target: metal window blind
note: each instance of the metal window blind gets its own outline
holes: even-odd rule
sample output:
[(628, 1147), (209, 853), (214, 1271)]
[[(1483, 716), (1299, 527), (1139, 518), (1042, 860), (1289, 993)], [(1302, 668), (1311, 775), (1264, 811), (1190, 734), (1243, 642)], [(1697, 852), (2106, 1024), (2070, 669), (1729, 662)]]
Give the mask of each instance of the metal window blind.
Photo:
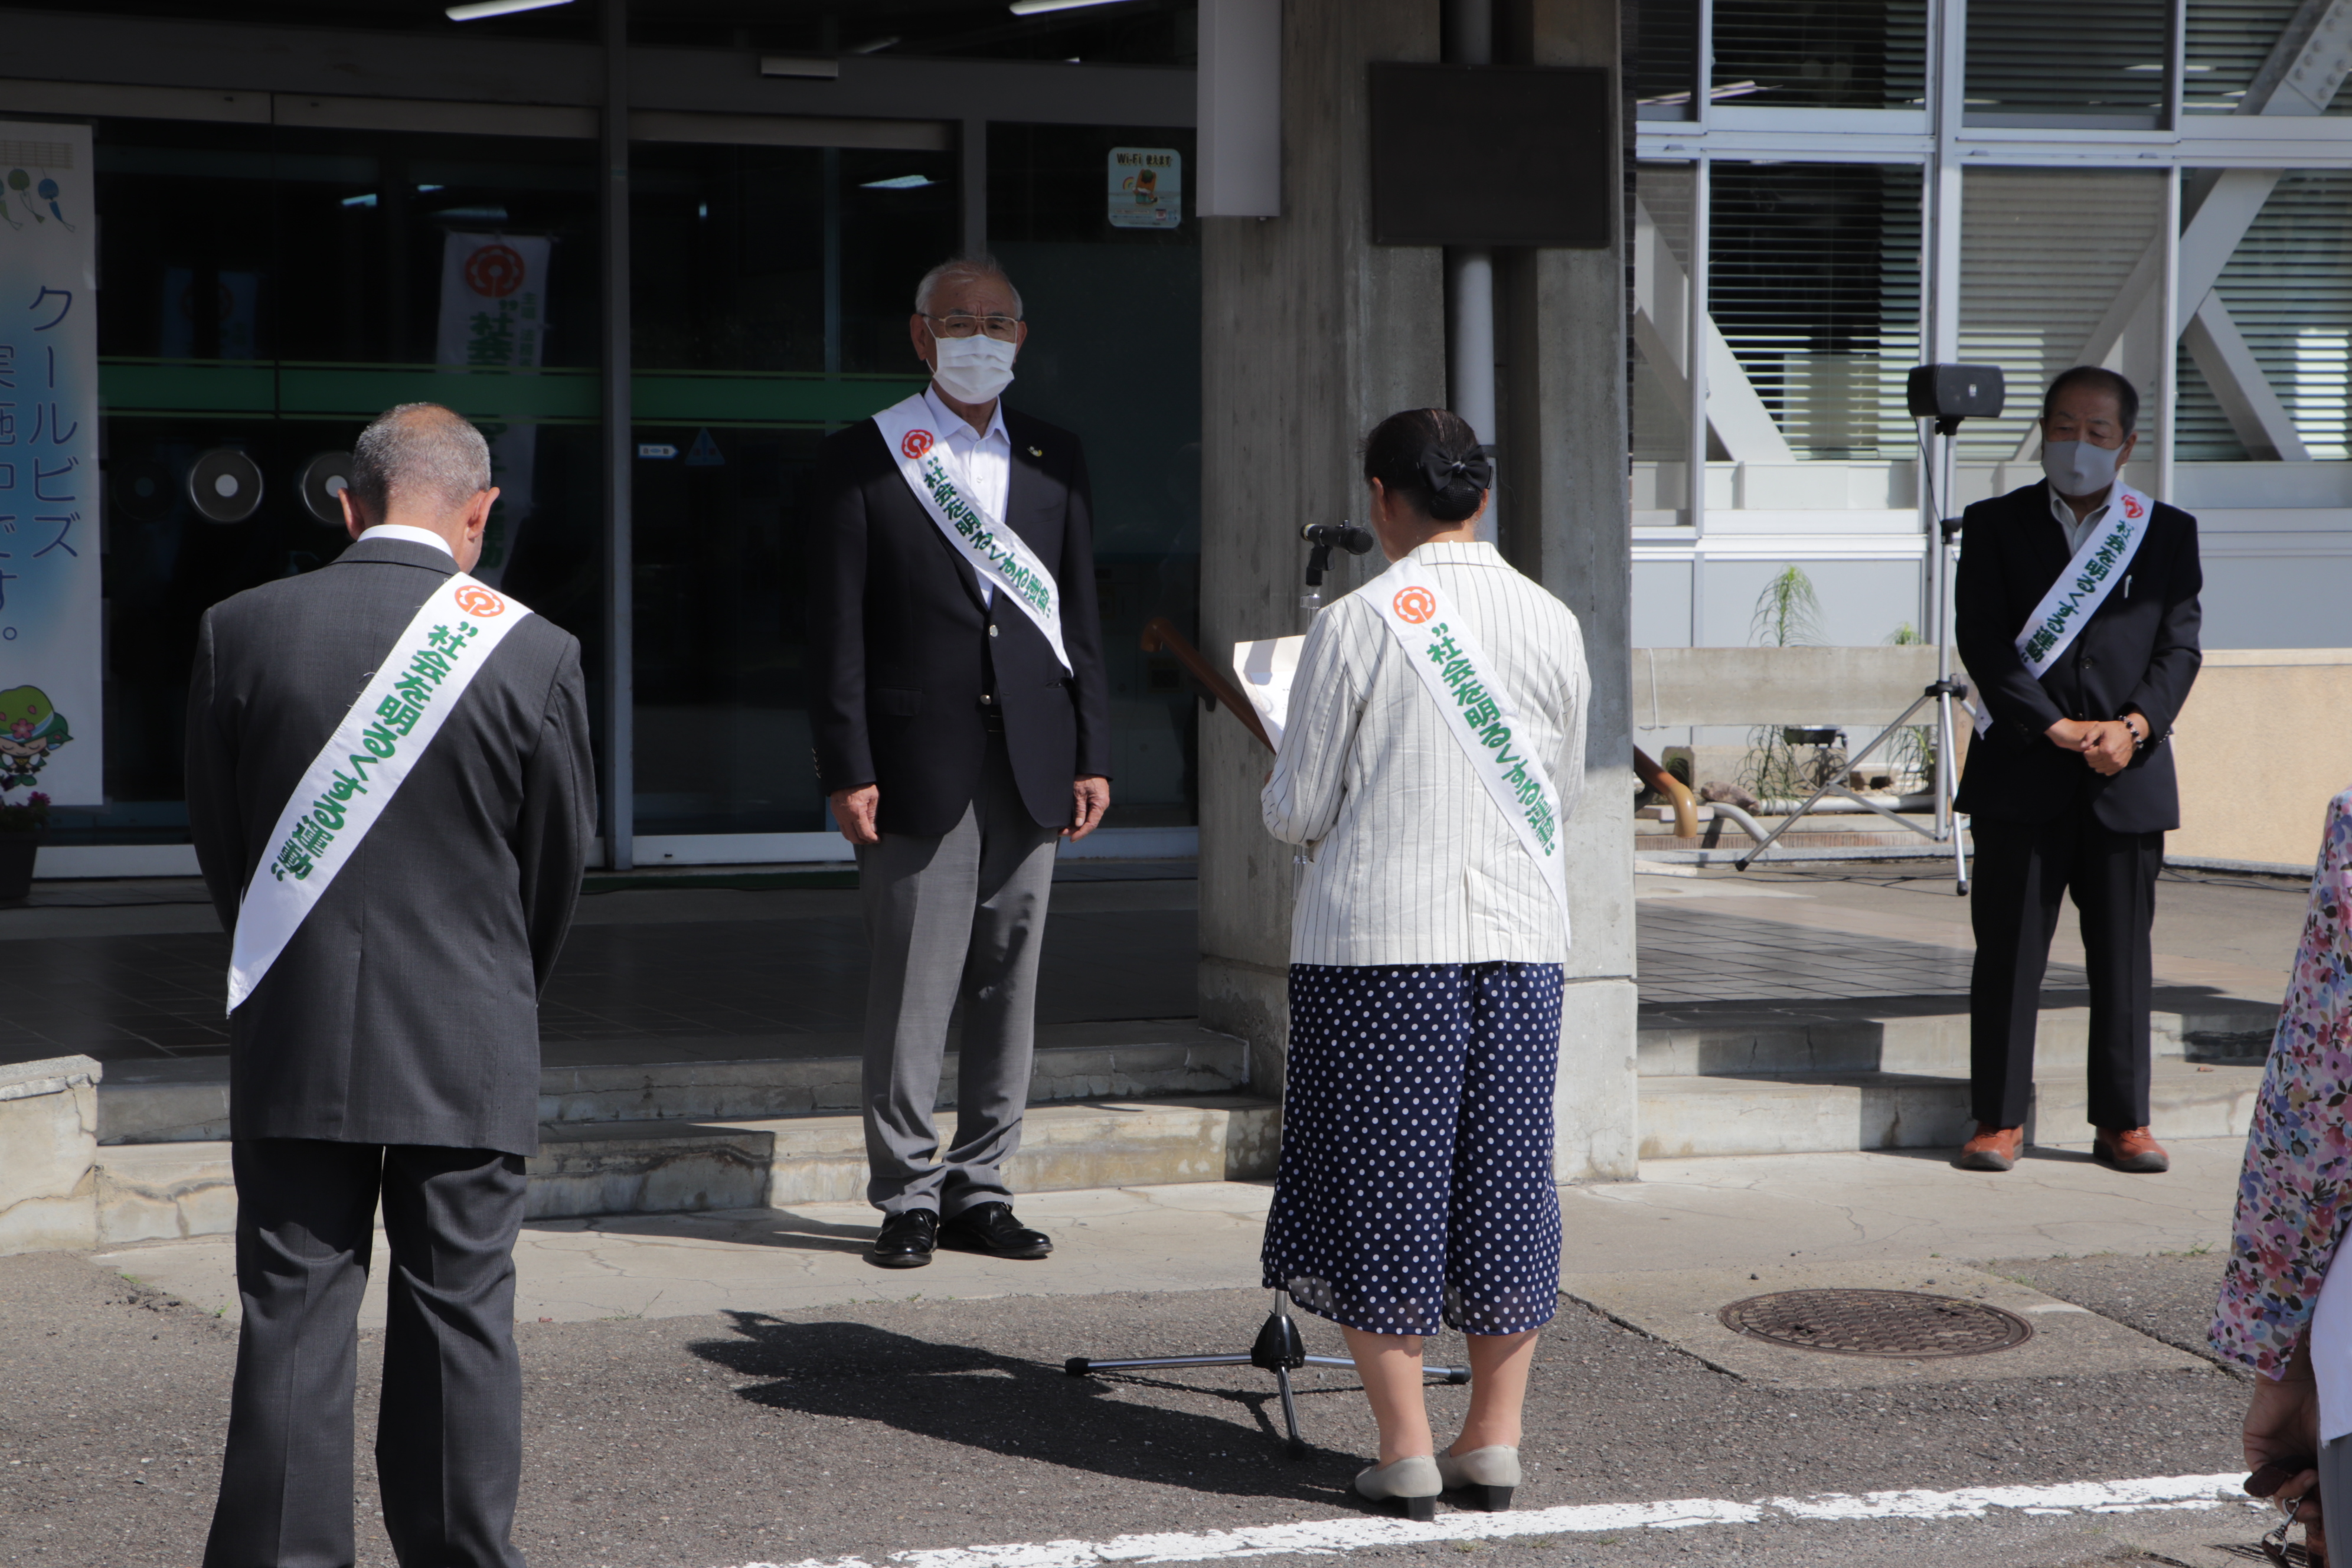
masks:
[[(2039, 393), (2057, 373), (2074, 364), (2147, 247), (2159, 237), (2165, 205), (2165, 176), (2157, 173), (2022, 169), (1969, 169), (1964, 176), (1961, 250), (1959, 360), (2001, 364), (2008, 383), (2008, 411), (2000, 420), (1964, 423), (1958, 439), (1959, 459), (1969, 464), (2010, 460), (2038, 409)], [(2142, 427), (2154, 426), (2157, 388), (2152, 372), (2135, 380), (2142, 395)], [(2132, 341), (2106, 363), (2156, 364), (2152, 346)]]
[(1904, 460), (1914, 453), (1914, 426), (1906, 410), (1905, 382), (1919, 346), (1920, 172), (1916, 166), (1717, 163), (1711, 178), (1709, 311), (1758, 395), (1801, 460)]
[(1670, 120), (1690, 119), (1698, 70), (1699, 0), (1652, 0), (1634, 8), (1639, 19), (1633, 69), (1639, 118)]
[(2045, 0), (1970, 0), (1967, 16), (1965, 122), (1973, 126), (2059, 124), (2153, 129), (2164, 111), (2171, 26), (2168, 0), (2075, 0), (2061, 6)]
[[(2242, 98), (2299, 7), (2299, 0), (2189, 0), (2185, 21), (2184, 109), (2189, 113), (2237, 113)], [(2352, 114), (2352, 97), (2340, 90), (2327, 110), (2330, 115)]]
[[(2216, 289), (2315, 460), (2344, 460), (2352, 455), (2347, 418), (2347, 359), (2352, 359), (2352, 172), (2299, 170), (2282, 178), (2222, 271)], [(2178, 456), (2183, 460), (2228, 461), (2248, 458), (2195, 359), (2184, 347), (2179, 353), (2179, 399), (2175, 426)]]
[(1927, 17), (1923, 0), (1718, 0), (1714, 10), (1713, 99), (1762, 107), (1924, 108)]

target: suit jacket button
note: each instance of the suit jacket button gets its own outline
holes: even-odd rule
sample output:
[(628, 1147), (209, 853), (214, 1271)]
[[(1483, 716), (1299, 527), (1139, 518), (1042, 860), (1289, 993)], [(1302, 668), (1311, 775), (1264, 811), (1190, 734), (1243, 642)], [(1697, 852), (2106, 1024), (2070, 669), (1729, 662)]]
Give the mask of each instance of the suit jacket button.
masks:
[(999, 632), (999, 626), (992, 623), (988, 627), (988, 636), (992, 637), (997, 637)]

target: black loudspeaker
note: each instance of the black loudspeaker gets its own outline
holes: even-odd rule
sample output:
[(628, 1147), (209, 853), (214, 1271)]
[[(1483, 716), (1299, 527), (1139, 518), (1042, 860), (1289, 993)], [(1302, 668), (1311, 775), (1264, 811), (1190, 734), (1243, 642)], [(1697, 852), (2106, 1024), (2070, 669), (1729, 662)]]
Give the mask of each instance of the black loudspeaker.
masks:
[(317, 454), (304, 466), (298, 479), (298, 488), (305, 508), (321, 524), (341, 529), (345, 524), (339, 499), (349, 484), (353, 456), (348, 452), (332, 451)]
[(109, 501), (125, 519), (141, 523), (158, 523), (170, 515), (177, 503), (165, 465), (152, 458), (109, 458), (106, 473)]
[(1955, 420), (1966, 417), (1999, 417), (2003, 411), (2005, 397), (2004, 374), (2000, 366), (1987, 364), (1942, 364), (1917, 366), (1910, 371), (1907, 381), (1908, 411), (1914, 418), (1929, 417)]
[(1620, 174), (1613, 156), (1615, 101), (1609, 69), (1597, 67), (1459, 66), (1379, 63), (1370, 66), (1373, 240), (1380, 244), (1608, 247)]
[(260, 468), (244, 451), (231, 447), (215, 447), (198, 456), (189, 472), (186, 489), (192, 504), (205, 520), (223, 524), (242, 522), (260, 506), (265, 484)]

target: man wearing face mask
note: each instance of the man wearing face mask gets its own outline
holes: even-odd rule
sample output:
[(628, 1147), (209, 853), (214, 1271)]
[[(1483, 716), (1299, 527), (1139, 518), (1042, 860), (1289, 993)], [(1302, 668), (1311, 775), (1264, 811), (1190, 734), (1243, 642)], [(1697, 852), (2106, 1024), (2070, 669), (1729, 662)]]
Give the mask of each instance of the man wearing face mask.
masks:
[[(2045, 481), (1968, 508), (1956, 586), (1956, 639), (1981, 710), (1956, 806), (1970, 816), (1977, 856), (1970, 909), (1977, 946), (1971, 989), (1971, 1082), (1976, 1131), (1958, 1160), (1963, 1169), (2009, 1171), (2020, 1156), (2033, 1086), (2033, 1047), (2042, 979), (2063, 896), (2071, 893), (2079, 912), (2091, 991), (2088, 1107), (2096, 1159), (2122, 1172), (2162, 1173), (2169, 1159), (2149, 1133), (2151, 943), (2154, 891), (2167, 831), (2179, 825), (2170, 729), (2199, 670), (2201, 576), (2194, 518), (2133, 488), (2120, 473), (2135, 448), (2138, 395), (2127, 378), (2101, 367), (2066, 370), (2046, 392), (2041, 423)], [(2062, 1131), (2045, 1121), (2041, 1135), (2056, 1142)]]
[[(824, 441), (809, 510), (811, 709), (817, 771), (837, 824), (856, 848), (871, 958), (862, 1092), (869, 1166), (868, 1199), (885, 1216), (869, 1260), (890, 1268), (927, 1265), (940, 1244), (1022, 1259), (1045, 1258), (1052, 1241), (1014, 1218), (1003, 1165), (1018, 1147), (1032, 1068), (1035, 981), (1058, 838), (1085, 838), (1109, 805), (1109, 709), (1097, 607), (1087, 473), (1076, 437), (1002, 405), (1026, 330), (1019, 293), (992, 258), (956, 258), (921, 279), (909, 327), (913, 351), (932, 373), (926, 390)], [(953, 1138), (943, 1144), (933, 1120), (950, 1016), (963, 1005)]]

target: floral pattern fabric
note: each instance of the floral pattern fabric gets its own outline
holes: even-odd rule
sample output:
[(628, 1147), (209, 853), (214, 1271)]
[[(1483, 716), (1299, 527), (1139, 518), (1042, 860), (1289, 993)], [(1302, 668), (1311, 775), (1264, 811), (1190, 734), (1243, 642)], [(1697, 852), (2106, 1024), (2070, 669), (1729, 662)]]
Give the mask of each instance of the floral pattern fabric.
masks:
[(2352, 1176), (2352, 1130), (2347, 1129), (2347, 1100), (2352, 1100), (2352, 931), (2347, 931), (2347, 904), (2352, 904), (2352, 789), (2331, 801), (2305, 924), (2252, 1120), (2240, 1184), (2232, 1243), (2210, 1340), (2219, 1353), (2275, 1378), (2282, 1375), (2304, 1336), (2346, 1225), (2347, 1176)]

